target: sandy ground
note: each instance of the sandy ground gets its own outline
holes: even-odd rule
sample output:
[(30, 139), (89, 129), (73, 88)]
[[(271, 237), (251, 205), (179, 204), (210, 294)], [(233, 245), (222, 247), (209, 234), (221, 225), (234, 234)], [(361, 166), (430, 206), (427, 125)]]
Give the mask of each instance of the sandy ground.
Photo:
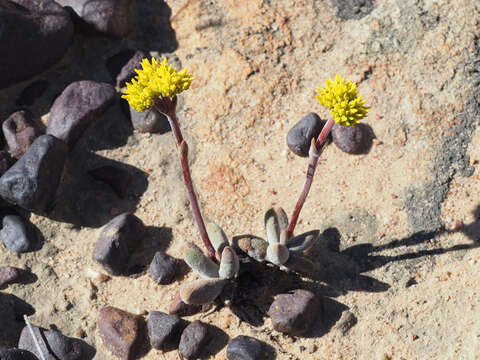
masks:
[[(267, 343), (279, 359), (480, 359), (480, 89), (479, 66), (480, 4), (469, 0), (375, 1), (372, 11), (360, 19), (339, 19), (332, 1), (188, 0), (149, 0), (133, 4), (135, 31), (125, 40), (76, 36), (75, 42), (62, 62), (33, 80), (48, 79), (49, 87), (30, 109), (47, 122), (49, 105), (70, 81), (84, 79), (112, 82), (104, 62), (123, 48), (140, 48), (158, 56), (165, 56), (179, 67), (188, 66), (196, 80), (179, 101), (179, 119), (190, 148), (192, 172), (205, 217), (221, 225), (229, 236), (250, 233), (264, 236), (263, 214), (271, 205), (282, 206), (290, 214), (303, 184), (308, 160), (294, 156), (286, 147), (286, 133), (303, 115), (315, 110), (323, 119), (329, 115), (315, 100), (314, 90), (337, 73), (353, 78), (372, 108), (366, 121), (376, 135), (369, 152), (363, 155), (347, 155), (331, 144), (324, 153), (296, 233), (319, 228), (324, 234), (310, 256), (322, 269), (321, 275), (304, 278), (284, 275), (270, 269), (248, 281), (269, 294), (253, 306), (264, 312), (276, 293), (300, 287), (311, 289), (325, 299), (325, 310), (308, 336), (294, 339), (273, 331), (269, 317), (252, 326), (226, 306), (216, 312), (192, 316), (223, 330), (209, 350), (215, 359), (225, 359), (226, 340), (240, 334), (251, 335)], [(81, 328), (86, 334), (85, 340), (97, 349), (95, 359), (110, 359), (99, 338), (96, 323), (98, 311), (108, 304), (140, 315), (152, 311), (166, 311), (179, 283), (196, 276), (184, 271), (172, 285), (158, 286), (147, 276), (115, 277), (104, 283), (94, 283), (84, 274), (87, 268), (102, 270), (90, 258), (101, 226), (118, 213), (132, 210), (150, 228), (131, 264), (146, 266), (157, 249), (181, 259), (184, 241), (201, 242), (189, 208), (172, 134), (141, 134), (133, 131), (119, 101), (87, 132), (71, 154), (54, 211), (46, 217), (32, 214), (30, 218), (46, 239), (40, 252), (17, 255), (0, 246), (0, 264), (30, 269), (39, 279), (31, 284), (13, 285), (4, 290), (26, 301), (36, 310), (30, 321), (47, 328), (53, 324), (66, 335), (77, 337)], [(99, 164), (115, 164), (131, 171), (135, 178), (124, 201), (118, 198), (108, 186), (90, 179), (85, 171)], [(15, 100), (31, 80), (0, 92), (0, 115), (4, 120), (15, 108)], [(180, 355), (149, 350), (144, 359), (178, 359)]]

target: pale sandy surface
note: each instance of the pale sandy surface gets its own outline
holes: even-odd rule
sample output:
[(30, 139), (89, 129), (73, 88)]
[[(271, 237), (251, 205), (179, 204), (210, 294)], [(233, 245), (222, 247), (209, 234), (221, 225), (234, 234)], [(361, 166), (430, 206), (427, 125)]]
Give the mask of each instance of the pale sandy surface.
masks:
[[(304, 180), (307, 160), (294, 156), (285, 145), (286, 131), (307, 112), (314, 111), (324, 118), (328, 115), (315, 101), (314, 90), (337, 73), (352, 77), (372, 108), (366, 122), (377, 136), (368, 155), (350, 156), (331, 145), (324, 153), (297, 231), (338, 229), (339, 250), (322, 256), (322, 245), (313, 254), (326, 275), (319, 279), (287, 284), (292, 289), (298, 285), (312, 289), (320, 296), (328, 296), (325, 324), (306, 338), (289, 338), (272, 330), (270, 318), (257, 328), (243, 322), (226, 307), (215, 313), (190, 317), (218, 326), (231, 338), (240, 334), (254, 336), (273, 347), (279, 359), (480, 359), (480, 170), (479, 3), (474, 1), (375, 1), (372, 13), (358, 20), (338, 20), (330, 1), (178, 0), (168, 2), (178, 48), (162, 45), (161, 34), (149, 34), (147, 29), (165, 28), (167, 6), (150, 1), (135, 6), (137, 31), (124, 41), (78, 37), (63, 62), (41, 76), (53, 84), (31, 110), (47, 119), (49, 103), (70, 81), (81, 79), (110, 81), (103, 62), (120, 49), (139, 46), (165, 55), (178, 66), (188, 66), (196, 80), (180, 100), (179, 118), (191, 151), (192, 174), (206, 218), (221, 224), (228, 236), (249, 233), (263, 235), (263, 212), (272, 205), (282, 206), (290, 214)], [(150, 238), (142, 243), (139, 259), (158, 248), (180, 259), (184, 240), (201, 243), (191, 215), (171, 133), (146, 135), (132, 132), (118, 104), (114, 106), (85, 135), (71, 156), (65, 182), (70, 188), (62, 192), (52, 216), (30, 216), (46, 238), (39, 252), (17, 255), (0, 246), (0, 264), (31, 268), (39, 280), (32, 284), (11, 286), (6, 290), (35, 307), (32, 323), (43, 326), (56, 325), (64, 334), (76, 337), (78, 328), (87, 332), (85, 340), (97, 349), (96, 359), (111, 359), (99, 340), (96, 324), (98, 311), (107, 304), (135, 313), (166, 310), (181, 279), (169, 286), (156, 286), (146, 274), (138, 278), (116, 277), (107, 282), (92, 285), (84, 273), (86, 268), (100, 269), (91, 258), (99, 227), (120, 211), (131, 210), (150, 227)], [(137, 176), (126, 200), (119, 200), (108, 187), (85, 181), (85, 171), (106, 158), (128, 164)], [(28, 81), (0, 93), (2, 119), (13, 109), (10, 105)], [(342, 312), (350, 311), (358, 321), (349, 331), (342, 331)], [(162, 355), (152, 349), (144, 359), (178, 359), (176, 351)], [(225, 347), (213, 357), (225, 359)], [(192, 279), (196, 276), (189, 272), (184, 278)]]

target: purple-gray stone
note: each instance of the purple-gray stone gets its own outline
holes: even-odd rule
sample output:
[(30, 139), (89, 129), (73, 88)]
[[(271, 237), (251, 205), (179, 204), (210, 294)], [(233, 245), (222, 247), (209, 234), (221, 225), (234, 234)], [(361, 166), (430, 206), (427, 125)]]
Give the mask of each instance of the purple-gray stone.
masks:
[(114, 102), (116, 94), (115, 90), (110, 84), (85, 80), (72, 83), (66, 87), (59, 97), (55, 100), (50, 111), (50, 115), (48, 120), (47, 133), (52, 135), (66, 142), (71, 149), (79, 139), (85, 130), (104, 113), (107, 108)]
[(167, 254), (162, 252), (156, 252), (150, 266), (149, 270), (149, 274), (152, 280), (159, 284), (165, 285), (171, 283), (173, 280), (177, 271), (178, 261)]
[(130, 116), (134, 129), (142, 133), (163, 133), (170, 130), (170, 126), (166, 117), (154, 108), (152, 108), (143, 112), (138, 112), (131, 108), (130, 109)]
[(9, 349), (1, 350), (0, 351), (0, 360), (38, 360), (38, 359), (35, 355), (28, 351), (14, 348)]
[(198, 320), (196, 320), (188, 325), (182, 333), (179, 345), (179, 350), (182, 355), (188, 360), (195, 359), (199, 357), (204, 347), (207, 343), (209, 339), (208, 334), (208, 329), (206, 325)]
[(262, 343), (258, 340), (254, 338), (247, 336), (238, 336), (231, 340), (227, 347), (226, 355), (228, 360), (260, 360), (266, 358), (263, 356), (262, 347), (263, 349)]
[(0, 59), (0, 88), (6, 87), (17, 82), (25, 80), (45, 70), (59, 61), (63, 56), (72, 41), (74, 28), (69, 13), (53, 0), (13, 0), (0, 2)]
[(139, 244), (144, 231), (144, 225), (140, 219), (131, 213), (124, 213), (117, 216), (105, 225), (98, 239), (92, 256), (94, 260), (98, 262), (104, 267), (106, 271), (112, 275), (120, 275), (125, 273), (128, 264), (128, 260), (135, 249)]
[(366, 142), (368, 139), (368, 135), (363, 131), (362, 127), (358, 125), (352, 126), (342, 126), (335, 123), (331, 130), (332, 138), (334, 143), (338, 148), (344, 152), (351, 154), (358, 154), (362, 153), (367, 146)]
[(60, 181), (67, 153), (67, 146), (62, 140), (50, 135), (43, 135), (38, 137), (21, 158), (0, 177), (0, 197), (12, 204), (17, 205), (33, 212), (44, 212), (51, 208)]
[(157, 350), (170, 351), (178, 348), (179, 341), (186, 324), (179, 316), (166, 314), (161, 312), (153, 311), (155, 312), (151, 312), (147, 324), (148, 332), (151, 346)]
[(286, 294), (280, 294), (271, 305), (268, 312), (269, 316), (271, 317), (274, 329), (280, 332), (295, 336), (304, 334), (309, 330), (322, 310), (321, 303), (318, 297), (308, 290), (299, 289)]
[(34, 230), (31, 225), (19, 216), (17, 215), (6, 215), (2, 221), (2, 228), (0, 231), (0, 239), (8, 249), (17, 253), (23, 253), (35, 250), (37, 243), (37, 239)]
[(80, 18), (82, 24), (89, 28), (104, 34), (116, 37), (124, 37), (130, 33), (132, 27), (130, 13), (132, 0), (57, 0), (57, 2), (63, 6), (71, 8), (76, 16)]
[(27, 150), (40, 134), (40, 132), (33, 121), (31, 112), (24, 110), (20, 110), (9, 116), (2, 124), (2, 129), (11, 154), (15, 158), (20, 158)]

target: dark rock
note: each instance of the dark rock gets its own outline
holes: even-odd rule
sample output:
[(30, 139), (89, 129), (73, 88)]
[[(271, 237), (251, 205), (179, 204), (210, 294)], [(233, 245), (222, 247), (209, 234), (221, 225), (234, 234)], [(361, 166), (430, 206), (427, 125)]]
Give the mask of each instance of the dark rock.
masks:
[(358, 125), (352, 126), (342, 126), (335, 123), (331, 132), (334, 144), (341, 150), (347, 153), (352, 154), (362, 154), (367, 146), (366, 142), (368, 139), (368, 135), (364, 132), (362, 127)]
[(8, 215), (3, 218), (3, 227), (0, 233), (0, 239), (9, 250), (19, 253), (32, 251), (36, 249), (38, 241), (33, 227), (18, 215)]
[(102, 308), (98, 317), (98, 325), (100, 336), (103, 342), (104, 346), (116, 356), (121, 359), (129, 360), (136, 358), (137, 353), (141, 344), (141, 341), (144, 335), (144, 323), (143, 318), (134, 315), (125, 311), (110, 306)]
[(9, 152), (4, 150), (0, 150), (0, 176), (1, 176), (13, 165), (14, 161)]
[(50, 135), (42, 135), (36, 139), (21, 159), (16, 162), (0, 179), (0, 196), (4, 199), (11, 203), (32, 211), (45, 212), (51, 207), (61, 176), (67, 152), (67, 148), (64, 142)]
[(144, 52), (140, 50), (125, 50), (111, 57), (107, 61), (107, 67), (113, 79), (115, 80), (118, 87), (124, 87), (126, 83), (131, 81), (136, 74), (135, 69), (140, 67), (141, 62), (146, 56)]
[(1, 1), (0, 6), (0, 52), (0, 89), (29, 78), (45, 70), (60, 60), (66, 51), (72, 40), (73, 34), (73, 24), (67, 11), (54, 1), (50, 0), (15, 0), (11, 1)]
[(336, 10), (335, 15), (339, 18), (344, 20), (355, 19), (360, 19), (365, 16), (369, 14), (373, 9), (373, 0), (331, 0), (332, 5), (334, 6)]
[(351, 311), (347, 310), (342, 313), (342, 314), (340, 318), (335, 325), (334, 330), (338, 331), (339, 332), (343, 335), (344, 335), (357, 323), (357, 319)]
[[(35, 334), (43, 354), (46, 360), (87, 360), (87, 355), (84, 350), (80, 340), (66, 337), (58, 331), (54, 330), (47, 330), (31, 325)], [(22, 330), (18, 344), (18, 348), (29, 351), (39, 358), (41, 356), (38, 351), (31, 333), (26, 325)]]
[(20, 334), (25, 325), (23, 319), (19, 320), (23, 314), (19, 306), (19, 299), (12, 295), (8, 294), (0, 293), (0, 346), (13, 347), (17, 345)]
[(306, 115), (289, 130), (287, 134), (287, 144), (290, 149), (298, 156), (307, 157), (309, 152), (310, 147), (312, 138), (316, 139), (319, 135), (323, 127), (326, 122), (321, 120), (317, 114), (312, 112)]
[(41, 79), (33, 82), (23, 89), (16, 101), (16, 105), (21, 106), (29, 106), (33, 105), (36, 100), (42, 96), (48, 87), (49, 81)]
[(187, 304), (182, 301), (180, 297), (179, 291), (177, 291), (171, 304), (169, 309), (169, 313), (171, 314), (175, 314), (179, 316), (190, 316), (198, 313), (202, 311), (203, 307), (204, 306), (200, 305)]
[(118, 37), (125, 37), (131, 30), (130, 7), (133, 0), (57, 0), (58, 3), (73, 10), (74, 14), (82, 20), (80, 25), (111, 36)]
[(95, 179), (106, 183), (111, 186), (117, 195), (121, 198), (125, 198), (127, 194), (127, 189), (130, 184), (132, 179), (132, 175), (127, 171), (117, 167), (107, 165), (89, 171), (88, 173)]
[(72, 148), (79, 139), (85, 130), (96, 120), (100, 117), (103, 113), (115, 100), (115, 90), (110, 84), (84, 80), (73, 83), (66, 87), (59, 97), (55, 100), (50, 111), (50, 115), (46, 132), (64, 141)]
[(18, 158), (22, 157), (35, 140), (40, 134), (40, 132), (33, 121), (31, 112), (24, 110), (15, 112), (11, 115), (3, 122), (2, 127), (3, 132), (10, 151), (13, 157)]
[(227, 360), (259, 360), (264, 359), (262, 351), (262, 343), (258, 340), (254, 338), (247, 336), (237, 336), (236, 338), (232, 339), (228, 345), (227, 350)]
[(32, 353), (28, 351), (19, 349), (11, 348), (13, 349), (0, 350), (0, 360), (38, 360), (38, 358)]
[(0, 288), (6, 285), (14, 283), (21, 282), (25, 276), (26, 274), (25, 270), (10, 266), (0, 266)]
[(147, 323), (149, 337), (151, 346), (156, 349), (166, 351), (170, 351), (178, 348), (181, 335), (186, 325), (184, 321), (178, 315), (171, 315), (155, 311), (151, 312)]
[(164, 133), (170, 130), (170, 126), (166, 117), (166, 116), (157, 111), (156, 109), (152, 108), (144, 112), (138, 112), (131, 108), (130, 109), (130, 115), (132, 123), (134, 129), (142, 133)]
[(187, 359), (195, 359), (199, 357), (204, 347), (209, 340), (208, 333), (208, 329), (206, 325), (201, 322), (197, 320), (188, 325), (182, 333), (179, 345), (179, 350), (182, 355)]
[(117, 216), (104, 226), (95, 247), (93, 254), (93, 259), (101, 264), (111, 275), (119, 275), (124, 273), (127, 267), (129, 258), (134, 250), (138, 245), (144, 232), (144, 226), (140, 219), (130, 213), (124, 213)]
[(321, 304), (319, 299), (311, 292), (307, 290), (299, 289), (286, 294), (279, 294), (270, 307), (268, 313), (272, 320), (273, 326), (275, 330), (294, 336), (301, 335), (308, 331), (315, 320), (316, 316), (321, 312)]
[(167, 254), (160, 252), (156, 252), (150, 266), (149, 270), (149, 274), (152, 279), (157, 283), (163, 285), (171, 283), (175, 276), (177, 269), (178, 261)]

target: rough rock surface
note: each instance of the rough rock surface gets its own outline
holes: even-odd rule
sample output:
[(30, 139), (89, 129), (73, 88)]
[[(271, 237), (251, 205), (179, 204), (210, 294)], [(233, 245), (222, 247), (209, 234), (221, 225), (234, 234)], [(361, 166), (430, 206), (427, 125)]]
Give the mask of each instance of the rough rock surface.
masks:
[(238, 336), (231, 340), (228, 345), (226, 354), (228, 360), (259, 360), (265, 357), (262, 350), (262, 343), (258, 340), (252, 337), (246, 336)]
[(115, 90), (110, 84), (84, 80), (70, 84), (53, 103), (48, 121), (47, 133), (52, 135), (64, 141), (72, 148), (87, 128), (100, 117), (103, 113), (113, 102), (115, 98)]
[(24, 0), (16, 0), (12, 1), (3, 1), (0, 5), (0, 21), (3, 25), (0, 31), (0, 51), (2, 55), (0, 59), (0, 89), (26, 79), (45, 70), (60, 60), (70, 44), (73, 36), (73, 24), (67, 11), (52, 0), (40, 0), (36, 1)]
[(207, 326), (200, 321), (196, 320), (187, 326), (182, 333), (179, 345), (179, 351), (185, 358), (189, 360), (198, 358), (203, 350), (205, 345), (209, 339)]
[(43, 212), (47, 211), (52, 205), (62, 173), (67, 152), (67, 148), (64, 142), (50, 135), (42, 135), (35, 140), (21, 159), (19, 160), (0, 177), (0, 196), (4, 199), (11, 203), (32, 211)]
[(0, 266), (0, 289), (4, 286), (9, 284), (18, 282), (22, 280), (22, 279), (26, 274), (25, 270), (10, 266)]
[(3, 133), (12, 156), (18, 159), (24, 154), (34, 141), (40, 134), (38, 129), (32, 120), (32, 114), (28, 111), (22, 110), (12, 114), (8, 119), (3, 122), (2, 127)]
[(130, 11), (132, 0), (58, 0), (57, 2), (63, 6), (71, 8), (76, 16), (80, 18), (82, 22), (92, 29), (107, 35), (118, 37), (125, 37), (131, 30), (131, 20)]
[(0, 350), (0, 360), (38, 360), (38, 358), (32, 353), (28, 351), (12, 348), (13, 349)]
[(288, 131), (287, 136), (287, 144), (290, 149), (297, 155), (303, 157), (308, 157), (309, 151), (311, 145), (311, 141), (313, 138), (317, 138), (321, 131), (325, 122), (321, 120), (317, 114), (312, 112), (305, 116)]
[[(36, 335), (37, 340), (41, 339), (43, 341), (39, 341), (40, 347), (46, 360), (87, 360), (87, 355), (84, 351), (82, 345), (79, 340), (66, 337), (58, 331), (54, 330), (46, 330), (32, 325), (33, 330)], [(39, 358), (41, 357), (29, 329), (26, 325), (22, 330), (18, 344), (18, 349), (26, 350), (32, 353)]]
[(151, 346), (155, 349), (166, 351), (170, 351), (178, 348), (182, 332), (186, 326), (186, 323), (178, 316), (155, 311), (150, 313), (147, 324), (149, 338)]
[(156, 283), (164, 285), (172, 282), (174, 278), (178, 268), (178, 261), (167, 254), (161, 252), (157, 252), (154, 256), (149, 269), (149, 275)]
[(124, 213), (117, 216), (104, 226), (98, 239), (92, 256), (94, 260), (98, 262), (112, 275), (118, 275), (124, 273), (130, 257), (133, 251), (139, 244), (143, 234), (144, 230), (141, 220), (131, 213)]
[(98, 325), (99, 333), (105, 347), (117, 357), (123, 360), (128, 360), (136, 358), (137, 352), (142, 340), (144, 329), (144, 322), (142, 318), (113, 307), (102, 308), (98, 316)]
[(36, 247), (38, 240), (32, 226), (24, 219), (17, 215), (5, 215), (2, 220), (2, 228), (0, 231), (0, 239), (7, 248), (12, 251), (18, 253), (28, 252), (34, 250)]

